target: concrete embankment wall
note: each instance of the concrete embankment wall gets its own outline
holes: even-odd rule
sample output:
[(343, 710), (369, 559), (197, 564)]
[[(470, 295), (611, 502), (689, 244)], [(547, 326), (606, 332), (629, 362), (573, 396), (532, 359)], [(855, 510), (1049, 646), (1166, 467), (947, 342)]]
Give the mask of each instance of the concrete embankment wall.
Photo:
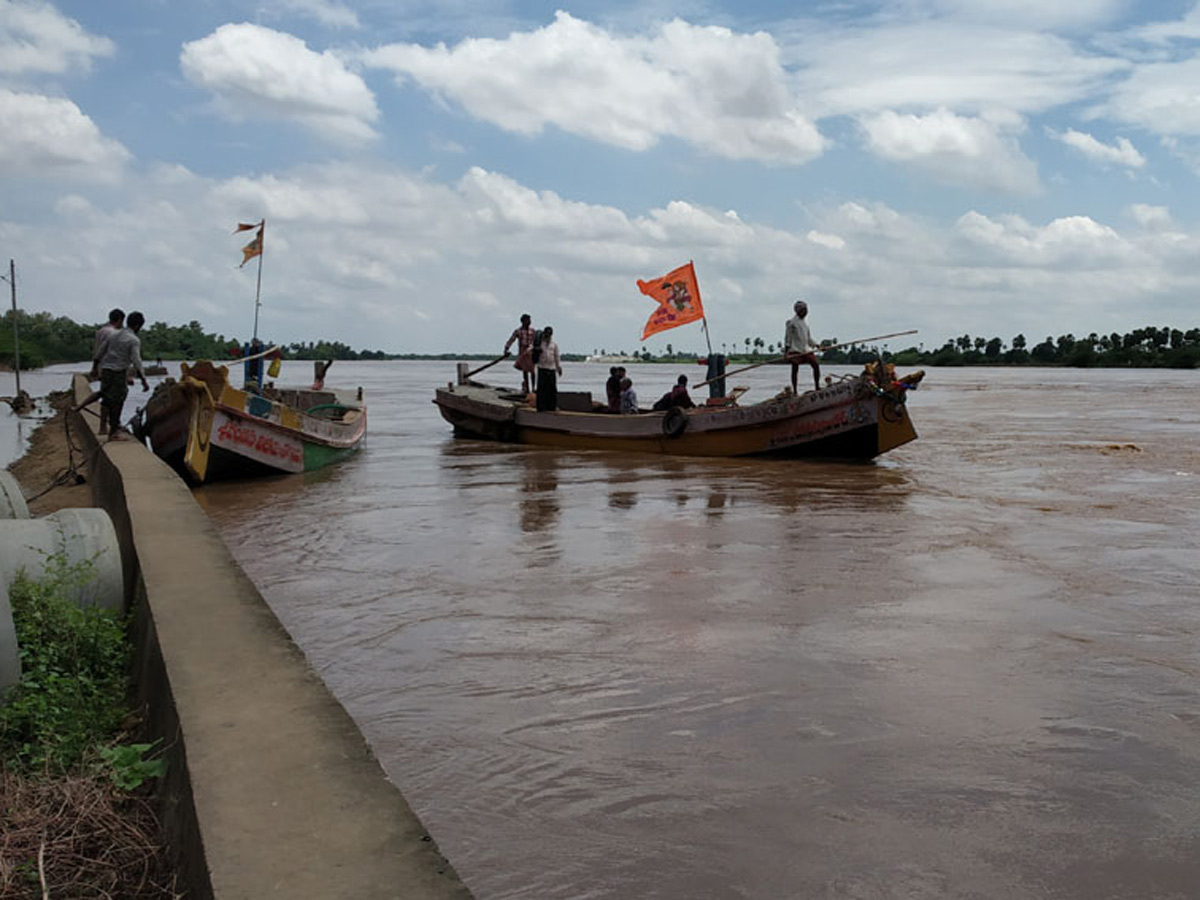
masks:
[[(150, 732), (168, 747), (169, 773), (161, 793), (164, 820), (189, 900), (231, 900), (364, 898), (470, 898), (469, 893), (374, 758), (354, 722), (316, 676), (178, 476), (136, 441), (99, 443), (90, 421), (72, 414), (71, 429), (88, 444), (89, 476), (95, 503), (108, 511), (118, 534), (129, 600), (136, 610), (137, 683), (148, 712)], [(85, 396), (87, 387), (77, 375), (75, 396)]]

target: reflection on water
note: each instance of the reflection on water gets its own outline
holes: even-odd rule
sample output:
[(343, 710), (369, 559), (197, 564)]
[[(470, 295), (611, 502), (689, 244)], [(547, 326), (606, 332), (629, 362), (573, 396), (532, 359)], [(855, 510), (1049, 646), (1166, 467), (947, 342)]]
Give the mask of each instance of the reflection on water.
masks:
[(529, 533), (547, 531), (555, 526), (559, 516), (558, 479), (559, 459), (557, 454), (541, 452), (522, 453), (523, 474), (522, 483), (523, 494), (520, 501), (521, 513), (520, 519), (522, 531)]
[[(684, 459), (565, 453), (454, 439), (427, 399), (452, 365), (345, 363), (342, 374), (367, 386), (373, 434), (363, 454), (323, 473), (198, 489), (196, 496), (479, 898), (767, 897), (1189, 897), (1200, 880), (1200, 745), (1195, 561), (1200, 542), (1200, 418), (1192, 373), (935, 370), (910, 401), (921, 439), (871, 464)], [(603, 383), (602, 367), (567, 367), (567, 387)], [(745, 376), (765, 396), (776, 372)], [(641, 384), (668, 376), (648, 365), (633, 376)]]

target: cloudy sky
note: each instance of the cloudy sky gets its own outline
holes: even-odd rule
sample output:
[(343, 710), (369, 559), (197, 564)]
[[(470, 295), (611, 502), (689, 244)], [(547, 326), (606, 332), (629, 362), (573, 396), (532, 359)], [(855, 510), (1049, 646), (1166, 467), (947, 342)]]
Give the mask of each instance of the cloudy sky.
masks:
[[(454, 0), (0, 0), (0, 257), (16, 259), (21, 307), (99, 323), (111, 305), (245, 339), (253, 328), (256, 263), (237, 269), (247, 234), (232, 234), (235, 224), (266, 219), (260, 334), (273, 341), (340, 340), (354, 347), (399, 352), (498, 351), (523, 311), (554, 328), (564, 351), (634, 350), (653, 304), (635, 285), (693, 259), (714, 344), (780, 339), (794, 298), (805, 297), (816, 337), (849, 339), (914, 328), (927, 348), (959, 335), (1030, 338), (1200, 324), (1200, 8), (1195, 1), (897, 0), (772, 3), (767, 0), (643, 0), (627, 3)], [(650, 338), (647, 348), (703, 349), (702, 329), (693, 324)]]

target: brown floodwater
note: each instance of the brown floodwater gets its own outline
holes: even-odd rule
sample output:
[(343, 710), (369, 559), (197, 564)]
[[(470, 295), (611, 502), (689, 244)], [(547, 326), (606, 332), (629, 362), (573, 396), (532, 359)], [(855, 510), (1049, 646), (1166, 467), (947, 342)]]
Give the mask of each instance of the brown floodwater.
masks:
[[(1180, 898), (1200, 896), (1200, 553), (1200, 372), (935, 369), (909, 401), (920, 439), (873, 463), (721, 461), (554, 452), (456, 440), (431, 403), (434, 386), (453, 378), (453, 363), (337, 363), (329, 384), (365, 387), (370, 407), (368, 447), (353, 460), (315, 474), (204, 487), (195, 494), (317, 671), (359, 724), (374, 751), (478, 898)], [(635, 365), (631, 374), (646, 405), (673, 383), (676, 369)], [(564, 386), (602, 392), (607, 366), (568, 364)], [(785, 370), (767, 367), (735, 378), (763, 398), (782, 385)]]

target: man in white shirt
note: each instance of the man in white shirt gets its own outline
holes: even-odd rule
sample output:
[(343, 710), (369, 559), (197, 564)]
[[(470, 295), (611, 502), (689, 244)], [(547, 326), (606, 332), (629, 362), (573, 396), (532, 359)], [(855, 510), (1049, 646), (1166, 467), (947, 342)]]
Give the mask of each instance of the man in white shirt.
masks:
[(113, 308), (109, 314), (108, 321), (98, 329), (95, 335), (93, 350), (93, 365), (88, 377), (89, 382), (99, 380), (99, 370), (95, 360), (98, 356), (105, 341), (113, 334), (121, 329), (124, 325), (125, 315), (124, 311), (118, 308)]
[(807, 363), (812, 367), (814, 380), (814, 389), (820, 390), (820, 368), (815, 352), (819, 348), (813, 341), (805, 319), (807, 314), (807, 304), (802, 300), (797, 300), (794, 305), (795, 316), (786, 323), (784, 344), (785, 358), (791, 365), (791, 385), (793, 393), (797, 393), (798, 370), (801, 363)]

